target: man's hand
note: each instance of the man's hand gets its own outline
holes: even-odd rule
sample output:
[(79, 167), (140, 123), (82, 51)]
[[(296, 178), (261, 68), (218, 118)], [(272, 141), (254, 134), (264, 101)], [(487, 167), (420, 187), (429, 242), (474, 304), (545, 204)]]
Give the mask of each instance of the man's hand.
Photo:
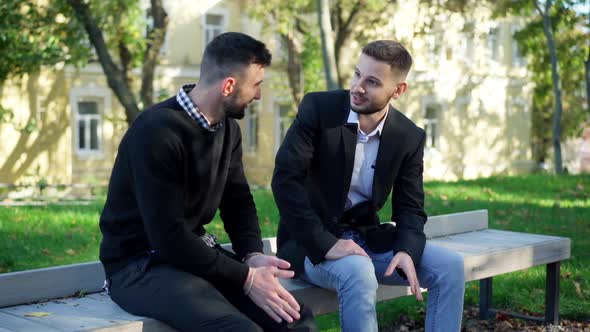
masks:
[(261, 267), (266, 266), (270, 267), (273, 266), (277, 267), (281, 269), (288, 269), (291, 267), (290, 263), (275, 256), (265, 255), (261, 254), (259, 255), (252, 256), (244, 262), (250, 267)]
[(300, 306), (291, 294), (279, 283), (278, 278), (291, 278), (295, 275), (293, 271), (281, 270), (274, 266), (263, 266), (261, 267), (250, 268), (244, 287), (247, 294), (254, 303), (261, 308), (272, 318), (279, 323), (284, 320), (290, 323), (300, 318), (299, 310)]
[(352, 240), (347, 240), (339, 239), (331, 249), (326, 253), (325, 258), (328, 260), (335, 260), (350, 255), (359, 255), (369, 257), (367, 253), (358, 245)]
[(387, 277), (391, 275), (394, 271), (396, 267), (401, 268), (406, 275), (407, 278), (410, 285), (411, 291), (416, 297), (417, 300), (422, 301), (423, 299), (421, 292), (419, 283), (415, 269), (412, 259), (406, 252), (400, 251), (393, 258), (386, 271), (384, 275)]

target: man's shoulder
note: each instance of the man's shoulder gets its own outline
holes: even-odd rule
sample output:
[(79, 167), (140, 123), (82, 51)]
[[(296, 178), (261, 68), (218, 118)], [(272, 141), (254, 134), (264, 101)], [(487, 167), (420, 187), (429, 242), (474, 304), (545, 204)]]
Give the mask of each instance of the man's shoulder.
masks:
[(179, 103), (176, 101), (175, 97), (173, 97), (153, 105), (142, 111), (136, 119), (133, 124), (137, 124), (139, 126), (153, 126), (151, 125), (159, 126), (163, 125), (171, 121), (175, 121), (179, 120), (179, 115), (185, 115), (181, 113), (183, 110)]
[(299, 108), (301, 115), (304, 117), (312, 118), (323, 126), (333, 126), (343, 124), (350, 109), (349, 94), (347, 90), (332, 90), (334, 91), (311, 92), (305, 95)]
[(171, 139), (176, 139), (184, 133), (191, 130), (190, 122), (188, 122), (180, 106), (173, 97), (160, 103), (154, 105), (141, 112), (137, 118), (133, 122), (130, 126), (123, 140), (129, 143), (129, 141), (137, 143), (137, 141), (150, 142), (150, 144), (160, 143), (164, 144)]
[(426, 133), (423, 129), (416, 125), (414, 121), (413, 121), (403, 113), (397, 109), (392, 106), (390, 110), (390, 114), (388, 116), (388, 120), (395, 124), (398, 128), (402, 128), (405, 133), (410, 135), (414, 137), (418, 137), (421, 138)]

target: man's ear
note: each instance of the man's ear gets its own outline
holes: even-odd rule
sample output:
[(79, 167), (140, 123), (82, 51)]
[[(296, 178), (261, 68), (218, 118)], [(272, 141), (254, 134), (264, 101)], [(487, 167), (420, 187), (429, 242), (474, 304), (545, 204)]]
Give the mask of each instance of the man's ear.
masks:
[(228, 96), (234, 91), (236, 84), (236, 79), (232, 77), (226, 77), (222, 82), (222, 95), (227, 97)]
[(407, 91), (408, 85), (404, 80), (404, 82), (398, 83), (394, 91), (392, 98), (397, 99)]

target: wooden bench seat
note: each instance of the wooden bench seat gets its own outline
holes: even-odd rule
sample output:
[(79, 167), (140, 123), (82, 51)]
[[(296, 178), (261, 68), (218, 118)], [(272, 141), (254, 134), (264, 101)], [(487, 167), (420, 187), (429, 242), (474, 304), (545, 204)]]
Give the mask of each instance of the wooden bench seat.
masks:
[[(118, 307), (101, 289), (104, 277), (103, 269), (99, 261), (65, 266), (4, 274), (0, 275), (0, 332), (9, 331), (173, 331), (167, 325), (152, 319), (130, 315)], [(539, 265), (547, 265), (547, 285), (545, 322), (556, 323), (558, 319), (559, 262), (570, 257), (570, 239), (559, 237), (488, 229), (488, 216), (486, 210), (430, 217), (425, 230), (429, 242), (454, 250), (464, 256), (466, 281), (480, 280), (480, 316), (487, 319), (496, 311), (491, 308), (493, 276), (520, 270)], [(338, 310), (337, 300), (334, 292), (323, 290), (299, 280), (283, 280), (284, 286), (313, 310), (316, 315)], [(397, 286), (380, 286), (378, 296), (379, 301), (410, 295), (409, 287)], [(270, 254), (276, 253), (276, 238), (265, 239), (265, 251)], [(33, 312), (43, 312), (49, 315), (38, 317), (29, 317)], [(80, 292), (84, 292), (84, 296), (59, 299)], [(34, 304), (23, 304), (47, 299), (51, 300)]]

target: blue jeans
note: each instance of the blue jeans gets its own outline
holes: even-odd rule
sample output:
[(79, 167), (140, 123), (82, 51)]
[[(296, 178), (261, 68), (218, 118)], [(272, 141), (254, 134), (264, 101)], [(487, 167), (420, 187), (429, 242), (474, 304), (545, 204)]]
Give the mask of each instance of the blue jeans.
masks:
[[(304, 280), (323, 288), (331, 289), (337, 292), (340, 309), (340, 320), (342, 331), (377, 331), (377, 322), (375, 306), (378, 283), (390, 285), (408, 285), (407, 281), (402, 278), (396, 271), (389, 277), (383, 276), (394, 255), (393, 251), (382, 253), (373, 253), (367, 246), (363, 237), (356, 231), (346, 231), (340, 239), (352, 239), (367, 252), (371, 259), (358, 255), (347, 256), (337, 260), (326, 260), (314, 266), (306, 257), (304, 272), (301, 276)], [(460, 255), (441, 247), (427, 243), (424, 250), (420, 265), (417, 269), (418, 280), (422, 288), (428, 288), (428, 300), (426, 318), (426, 331), (460, 331), (462, 317), (465, 285), (463, 259)]]

